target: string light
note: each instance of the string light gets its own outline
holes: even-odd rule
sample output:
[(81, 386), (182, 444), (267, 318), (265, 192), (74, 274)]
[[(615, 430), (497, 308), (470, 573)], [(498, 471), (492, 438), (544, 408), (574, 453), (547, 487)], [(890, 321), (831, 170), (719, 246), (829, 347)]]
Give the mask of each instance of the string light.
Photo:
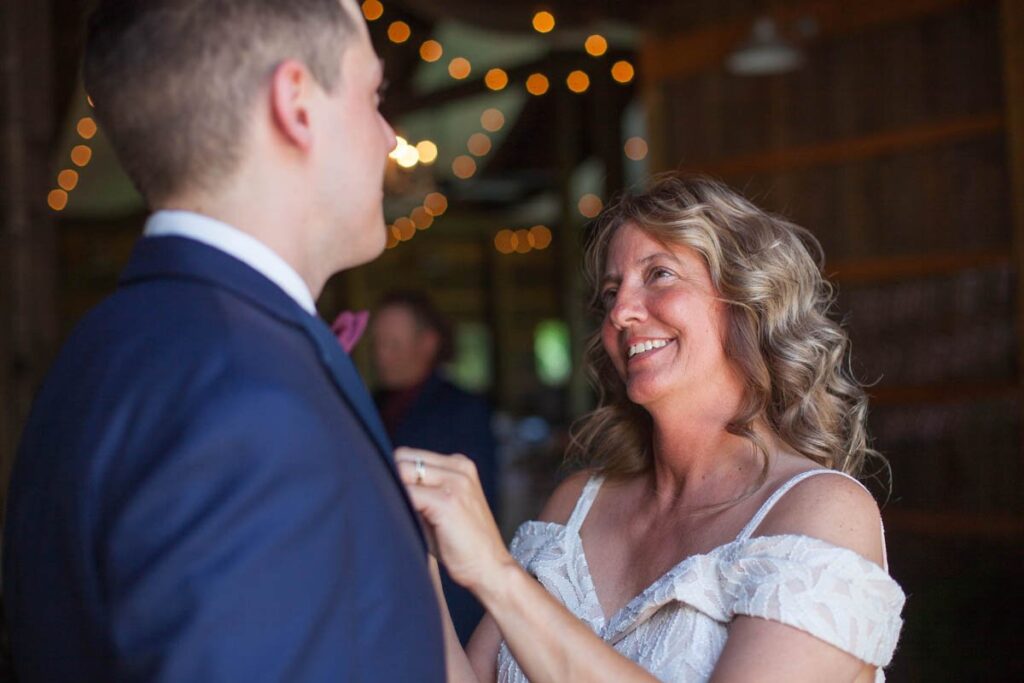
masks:
[(631, 63), (625, 60), (616, 61), (612, 67), (611, 72), (613, 79), (618, 82), (624, 84), (629, 82), (635, 77), (635, 70)]
[(438, 149), (436, 144), (429, 140), (423, 140), (417, 143), (416, 147), (419, 157), (420, 162), (424, 164), (429, 165), (436, 161), (438, 154)]
[(484, 156), (490, 152), (492, 145), (490, 138), (486, 134), (477, 132), (471, 135), (467, 143), (467, 148), (469, 152), (475, 156), (480, 157)]
[(624, 146), (624, 152), (627, 157), (634, 161), (639, 161), (645, 159), (648, 153), (648, 144), (642, 137), (631, 137), (626, 142)]
[(57, 182), (60, 188), (68, 192), (74, 190), (78, 183), (79, 179), (79, 174), (75, 171), (71, 169), (63, 169), (58, 175)]
[(377, 0), (365, 0), (361, 6), (363, 14), (367, 21), (374, 21), (378, 19), (383, 15), (384, 9), (383, 4)]
[(500, 110), (493, 108), (489, 108), (482, 113), (481, 118), (481, 126), (486, 130), (490, 132), (496, 132), (504, 126), (505, 118), (503, 114)]
[(407, 23), (398, 19), (390, 24), (387, 31), (388, 38), (393, 42), (397, 44), (405, 43), (411, 37), (411, 29)]
[(444, 214), (448, 206), (447, 198), (443, 194), (436, 192), (431, 192), (425, 198), (423, 204), (424, 209), (432, 216), (436, 218)]
[(471, 156), (465, 155), (459, 155), (452, 161), (452, 170), (454, 175), (460, 179), (468, 179), (474, 175), (477, 169), (476, 161)]
[(589, 193), (584, 195), (579, 199), (578, 206), (579, 211), (585, 218), (595, 218), (600, 212), (603, 207), (603, 202), (598, 196)]
[(490, 90), (499, 91), (503, 89), (507, 86), (509, 80), (506, 72), (499, 68), (492, 68), (485, 74), (485, 83)]
[(567, 85), (570, 90), (575, 93), (583, 93), (589, 88), (590, 80), (588, 76), (584, 71), (578, 70), (573, 70), (568, 76), (566, 80)]
[(586, 39), (584, 45), (586, 52), (590, 55), (596, 57), (604, 55), (607, 52), (608, 46), (607, 40), (602, 36), (598, 34), (593, 34)]
[(426, 62), (435, 62), (439, 60), (443, 54), (443, 47), (438, 41), (431, 39), (423, 42), (420, 47), (419, 52), (422, 59)]
[(420, 206), (415, 208), (410, 214), (410, 218), (418, 230), (427, 230), (432, 224), (434, 219), (424, 207)]
[(68, 196), (67, 192), (61, 189), (54, 189), (49, 192), (47, 200), (49, 207), (55, 211), (62, 211), (67, 206), (68, 200)]
[(95, 122), (92, 118), (87, 116), (80, 119), (76, 126), (76, 130), (83, 139), (89, 140), (97, 133), (97, 126)]
[(406, 169), (413, 168), (420, 160), (419, 154), (417, 147), (410, 145), (404, 137), (396, 136), (396, 147), (389, 153), (389, 157), (397, 162), (399, 166)]
[(394, 222), (393, 229), (396, 233), (396, 237), (401, 241), (407, 241), (411, 239), (415, 236), (417, 229), (412, 219), (405, 217), (400, 217)]
[(517, 253), (524, 254), (529, 252), (531, 248), (529, 237), (529, 231), (525, 229), (520, 229), (515, 231), (515, 249)]
[(548, 33), (554, 29), (556, 22), (554, 17), (549, 11), (539, 11), (534, 16), (532, 22), (533, 28), (540, 33)]
[(549, 228), (543, 225), (537, 225), (530, 228), (528, 235), (529, 243), (531, 247), (542, 250), (548, 247), (552, 241), (552, 234)]
[(83, 144), (79, 144), (72, 148), (70, 155), (71, 160), (76, 166), (83, 167), (88, 165), (92, 157), (92, 151), (90, 147)]
[(501, 254), (512, 254), (515, 250), (517, 239), (514, 232), (508, 229), (502, 229), (495, 235), (494, 242), (495, 247)]
[(452, 78), (459, 80), (467, 78), (471, 72), (471, 65), (468, 59), (461, 57), (455, 57), (449, 64), (448, 71)]
[(538, 96), (545, 94), (549, 88), (549, 81), (547, 77), (540, 73), (533, 73), (526, 79), (526, 88), (529, 93), (533, 95)]

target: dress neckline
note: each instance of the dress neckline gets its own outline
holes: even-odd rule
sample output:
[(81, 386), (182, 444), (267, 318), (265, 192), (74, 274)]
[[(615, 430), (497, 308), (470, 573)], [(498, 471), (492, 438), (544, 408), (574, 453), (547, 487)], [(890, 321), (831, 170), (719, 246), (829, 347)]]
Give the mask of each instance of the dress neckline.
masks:
[(580, 529), (594, 502), (605, 478), (596, 474), (589, 478), (567, 522), (563, 526), (569, 534), (569, 539), (576, 544), (581, 568), (596, 606), (596, 611), (601, 619), (600, 627), (605, 638), (623, 630), (622, 621), (638, 611), (651, 594), (689, 565), (716, 555), (737, 544), (748, 541), (775, 504), (792, 488), (806, 479), (821, 474), (836, 474), (850, 479), (863, 487), (861, 483), (851, 476), (840, 471), (820, 468), (800, 472), (783, 483), (769, 496), (735, 538), (720, 544), (702, 553), (689, 555), (673, 565), (611, 615), (607, 613), (598, 596), (587, 554), (584, 548)]

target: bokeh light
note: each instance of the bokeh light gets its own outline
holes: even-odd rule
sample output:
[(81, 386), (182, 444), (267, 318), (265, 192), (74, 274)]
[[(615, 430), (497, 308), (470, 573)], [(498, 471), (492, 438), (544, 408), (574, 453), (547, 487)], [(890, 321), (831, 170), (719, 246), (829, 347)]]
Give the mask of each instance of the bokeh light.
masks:
[(533, 28), (540, 33), (547, 33), (553, 30), (556, 24), (554, 16), (549, 11), (539, 11), (534, 16), (532, 20)]
[(529, 231), (525, 229), (520, 229), (515, 231), (515, 251), (521, 254), (524, 254), (530, 251), (532, 247), (531, 246), (529, 236)]
[(503, 114), (500, 110), (493, 108), (489, 108), (482, 113), (481, 118), (481, 126), (486, 130), (490, 132), (495, 132), (501, 129), (505, 122), (505, 118)]
[(471, 72), (471, 64), (468, 59), (461, 57), (456, 57), (449, 63), (448, 70), (451, 77), (459, 80), (467, 78)]
[(62, 211), (67, 206), (68, 200), (68, 196), (67, 192), (61, 189), (53, 189), (48, 195), (48, 206), (55, 211)]
[(83, 138), (87, 140), (92, 138), (97, 133), (97, 126), (94, 120), (90, 117), (82, 117), (79, 121), (76, 127), (78, 134)]
[(595, 57), (603, 55), (607, 52), (608, 46), (607, 40), (602, 36), (598, 34), (593, 34), (586, 39), (584, 46), (587, 53)]
[(644, 160), (648, 153), (648, 144), (643, 138), (634, 136), (629, 138), (624, 145), (624, 151), (626, 156), (630, 159), (636, 161)]
[(629, 62), (625, 60), (616, 61), (612, 67), (611, 72), (613, 79), (618, 82), (624, 84), (629, 82), (635, 77), (635, 71), (633, 65)]
[(438, 149), (436, 144), (429, 140), (423, 140), (417, 143), (416, 147), (419, 157), (420, 162), (428, 165), (434, 163), (438, 155)]
[(64, 190), (69, 192), (75, 189), (79, 180), (79, 175), (76, 171), (69, 169), (63, 169), (58, 175), (57, 181), (59, 186)]
[(552, 236), (550, 229), (543, 225), (536, 225), (529, 230), (528, 238), (531, 246), (537, 249), (545, 249), (551, 244)]
[(440, 59), (443, 54), (443, 47), (438, 41), (431, 39), (423, 42), (420, 47), (419, 52), (422, 59), (427, 62), (435, 62)]
[(432, 224), (434, 219), (426, 209), (427, 208), (421, 206), (415, 208), (410, 214), (410, 218), (418, 230), (424, 230), (429, 228)]
[(467, 148), (469, 152), (475, 156), (480, 157), (484, 156), (490, 152), (492, 145), (490, 138), (486, 134), (477, 132), (471, 135), (467, 142)]
[(378, 19), (383, 15), (384, 9), (383, 4), (377, 0), (365, 0), (362, 4), (362, 12), (367, 21), (374, 21)]
[(579, 211), (585, 218), (595, 218), (600, 212), (603, 207), (603, 202), (598, 196), (589, 193), (584, 195), (579, 199), (578, 206)]
[(545, 94), (549, 88), (549, 81), (547, 77), (540, 73), (533, 73), (526, 79), (526, 89), (531, 94), (537, 96)]
[(426, 195), (423, 204), (424, 208), (428, 213), (436, 218), (444, 214), (448, 206), (447, 198), (442, 194), (437, 192), (433, 192)]
[(400, 241), (409, 241), (416, 233), (416, 227), (412, 219), (405, 217), (400, 217), (394, 223), (394, 228), (397, 232), (397, 236)]
[(487, 87), (495, 91), (499, 91), (505, 88), (508, 83), (508, 75), (503, 69), (497, 68), (491, 68), (486, 74), (484, 79)]
[(411, 28), (406, 22), (399, 20), (390, 23), (387, 32), (388, 38), (393, 42), (397, 44), (405, 43), (411, 37)]
[(517, 240), (514, 232), (508, 229), (502, 229), (495, 235), (494, 244), (496, 249), (503, 254), (510, 254), (514, 252)]
[(464, 180), (473, 176), (478, 168), (475, 161), (471, 156), (465, 155), (459, 155), (452, 161), (452, 172), (456, 177)]
[(86, 145), (80, 144), (72, 148), (70, 155), (72, 162), (79, 167), (83, 167), (89, 164), (92, 157), (92, 151), (90, 147)]
[(567, 85), (570, 90), (575, 93), (583, 93), (589, 88), (590, 80), (587, 74), (581, 70), (573, 70), (568, 76), (566, 80)]

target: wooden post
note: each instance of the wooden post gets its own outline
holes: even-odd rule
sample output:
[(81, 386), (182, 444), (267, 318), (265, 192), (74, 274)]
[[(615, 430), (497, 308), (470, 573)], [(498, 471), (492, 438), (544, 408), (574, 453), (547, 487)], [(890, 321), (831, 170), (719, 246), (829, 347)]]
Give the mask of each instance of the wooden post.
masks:
[[(1008, 155), (1009, 187), (1012, 205), (1014, 266), (1017, 276), (1017, 382), (1024, 388), (1024, 5), (1018, 0), (1001, 0), (1001, 22), (1004, 63), (1004, 81), (1006, 110), (1005, 125)], [(1020, 401), (1021, 422), (1020, 449), (1024, 453), (1024, 400)]]
[(47, 192), (53, 184), (51, 162), (55, 125), (53, 110), (52, 79), (51, 0), (0, 3), (0, 99), (4, 104), (0, 108), (0, 298), (0, 492), (2, 504), (18, 438), (33, 395), (51, 357), (56, 338), (55, 303), (55, 244), (52, 212), (47, 205)]

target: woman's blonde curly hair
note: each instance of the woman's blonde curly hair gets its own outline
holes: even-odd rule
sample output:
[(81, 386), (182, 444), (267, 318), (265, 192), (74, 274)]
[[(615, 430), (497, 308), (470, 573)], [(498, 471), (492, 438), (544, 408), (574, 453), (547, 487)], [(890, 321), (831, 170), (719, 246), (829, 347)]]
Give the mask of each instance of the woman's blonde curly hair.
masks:
[[(664, 244), (690, 247), (705, 259), (714, 288), (727, 306), (728, 320), (724, 349), (745, 380), (745, 393), (739, 409), (726, 427), (730, 433), (746, 437), (764, 457), (763, 479), (767, 474), (768, 446), (755, 430), (757, 423), (765, 425), (790, 448), (823, 466), (857, 476), (868, 457), (882, 457), (869, 446), (866, 428), (867, 397), (848, 365), (849, 338), (843, 329), (828, 317), (834, 298), (833, 287), (822, 276), (823, 253), (817, 239), (805, 229), (762, 210), (720, 182), (704, 177), (673, 174), (656, 177), (645, 191), (625, 195), (607, 208), (592, 226), (587, 237), (584, 260), (591, 310), (604, 317), (600, 291), (608, 250), (616, 231), (629, 222)], [(648, 412), (628, 399), (625, 387), (603, 347), (599, 328), (586, 345), (587, 372), (598, 393), (598, 407), (575, 423), (567, 457), (611, 477), (626, 477), (648, 472), (652, 466), (652, 423)]]

